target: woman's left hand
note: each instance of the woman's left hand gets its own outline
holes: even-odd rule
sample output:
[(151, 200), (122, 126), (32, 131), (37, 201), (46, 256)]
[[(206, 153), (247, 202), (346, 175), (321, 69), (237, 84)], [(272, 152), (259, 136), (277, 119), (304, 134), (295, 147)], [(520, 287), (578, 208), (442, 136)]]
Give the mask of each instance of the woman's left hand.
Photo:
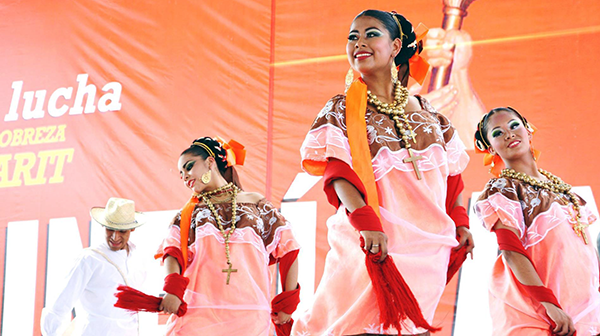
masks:
[(472, 235), (467, 227), (463, 226), (460, 226), (456, 228), (456, 232), (458, 237), (459, 245), (454, 248), (454, 250), (458, 250), (464, 246), (466, 245), (466, 253), (471, 255), (471, 259), (473, 259), (473, 252), (474, 246), (475, 248), (474, 241)]
[(291, 315), (286, 313), (282, 311), (281, 311), (277, 313), (272, 313), (271, 316), (273, 323), (277, 325), (281, 325), (290, 322), (291, 318)]

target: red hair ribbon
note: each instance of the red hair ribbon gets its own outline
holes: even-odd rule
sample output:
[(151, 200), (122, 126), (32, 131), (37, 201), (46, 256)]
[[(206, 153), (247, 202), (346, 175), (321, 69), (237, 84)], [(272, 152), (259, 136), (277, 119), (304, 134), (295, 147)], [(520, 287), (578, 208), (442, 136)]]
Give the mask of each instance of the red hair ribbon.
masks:
[[(420, 85), (422, 85), (426, 77), (430, 67), (429, 63), (422, 57), (421, 58), (420, 53), (417, 46), (417, 50), (413, 56), (409, 59), (410, 71), (410, 76), (416, 80)], [(423, 39), (426, 35), (428, 31), (428, 27), (421, 23), (414, 30), (416, 37), (415, 43), (419, 44)]]
[(228, 167), (239, 165), (243, 165), (245, 161), (246, 153), (245, 146), (238, 142), (232, 139), (228, 142), (225, 142), (220, 136), (215, 136), (216, 140), (221, 143), (222, 147), (224, 148), (227, 153), (227, 157)]

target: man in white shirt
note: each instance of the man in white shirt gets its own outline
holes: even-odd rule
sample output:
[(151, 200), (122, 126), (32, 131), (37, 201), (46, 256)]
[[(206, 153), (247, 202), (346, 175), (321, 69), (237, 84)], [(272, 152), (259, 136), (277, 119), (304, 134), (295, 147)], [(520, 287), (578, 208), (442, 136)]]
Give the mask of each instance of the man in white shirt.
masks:
[(139, 268), (140, 262), (136, 260), (135, 245), (128, 241), (132, 231), (145, 222), (145, 215), (135, 211), (134, 201), (118, 198), (110, 198), (105, 208), (93, 207), (90, 212), (92, 218), (105, 227), (106, 233), (105, 242), (92, 248), (84, 249), (67, 278), (55, 302), (45, 307), (42, 312), (41, 327), (43, 336), (61, 336), (70, 324), (72, 308), (77, 304), (74, 330), (72, 335), (97, 336), (116, 335), (131, 336), (139, 334), (138, 316), (122, 309), (114, 307), (117, 286), (123, 284), (134, 287), (139, 287), (145, 278), (145, 271)]

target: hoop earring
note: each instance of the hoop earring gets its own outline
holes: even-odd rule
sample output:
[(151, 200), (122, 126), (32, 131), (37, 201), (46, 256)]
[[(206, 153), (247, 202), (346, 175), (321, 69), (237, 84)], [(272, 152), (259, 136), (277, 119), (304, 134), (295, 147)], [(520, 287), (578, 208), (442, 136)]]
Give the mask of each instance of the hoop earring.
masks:
[(201, 177), (201, 182), (206, 185), (207, 184), (211, 181), (211, 170), (206, 171)]

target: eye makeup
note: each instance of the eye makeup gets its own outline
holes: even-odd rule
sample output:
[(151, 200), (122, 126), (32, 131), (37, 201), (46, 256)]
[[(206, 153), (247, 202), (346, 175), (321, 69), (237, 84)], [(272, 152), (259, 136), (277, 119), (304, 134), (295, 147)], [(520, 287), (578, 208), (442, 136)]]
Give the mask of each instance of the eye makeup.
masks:
[(494, 138), (499, 136), (502, 135), (502, 131), (499, 129), (495, 129), (491, 132), (491, 136)]
[(189, 161), (184, 165), (184, 168), (186, 171), (190, 171), (193, 167), (195, 163), (195, 161)]
[(513, 121), (509, 122), (509, 127), (510, 129), (514, 129), (518, 128), (521, 124), (518, 120), (511, 120)]
[(375, 28), (370, 28), (365, 31), (367, 37), (378, 37), (383, 35), (381, 31), (379, 29)]

